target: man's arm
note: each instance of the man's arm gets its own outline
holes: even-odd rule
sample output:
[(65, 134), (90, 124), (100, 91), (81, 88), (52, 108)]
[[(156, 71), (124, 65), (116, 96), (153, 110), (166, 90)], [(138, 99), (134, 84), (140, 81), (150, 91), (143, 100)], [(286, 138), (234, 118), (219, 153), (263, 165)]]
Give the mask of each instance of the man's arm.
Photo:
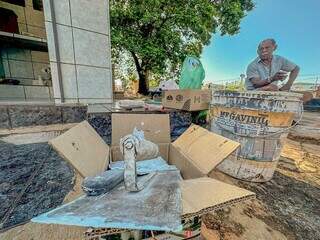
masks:
[(275, 75), (269, 78), (265, 79), (261, 79), (258, 77), (254, 77), (250, 79), (249, 79), (252, 83), (255, 88), (260, 88), (264, 86), (268, 85), (275, 81), (280, 81), (284, 80), (287, 76), (286, 73), (281, 72), (277, 72)]
[(297, 77), (299, 73), (300, 69), (299, 66), (297, 66), (290, 72), (288, 81), (287, 82), (284, 86), (279, 89), (281, 91), (286, 91), (290, 90), (291, 86), (292, 88), (293, 83)]
[(264, 86), (268, 85), (272, 82), (267, 79), (260, 79), (260, 77), (252, 77), (254, 78), (250, 78), (249, 81), (251, 81), (254, 87), (256, 88), (260, 88)]
[(247, 78), (249, 82), (251, 82), (252, 85), (255, 89), (264, 87), (270, 85), (272, 82), (280, 80), (284, 80), (287, 76), (286, 73), (280, 72), (277, 73), (273, 76), (269, 78), (265, 79), (261, 79), (258, 72), (256, 64), (252, 63), (247, 67)]
[(267, 85), (271, 83), (267, 80), (269, 79), (261, 79), (258, 72), (257, 67), (255, 63), (251, 63), (247, 68), (246, 74), (247, 76), (247, 81), (251, 83), (254, 88), (259, 88)]

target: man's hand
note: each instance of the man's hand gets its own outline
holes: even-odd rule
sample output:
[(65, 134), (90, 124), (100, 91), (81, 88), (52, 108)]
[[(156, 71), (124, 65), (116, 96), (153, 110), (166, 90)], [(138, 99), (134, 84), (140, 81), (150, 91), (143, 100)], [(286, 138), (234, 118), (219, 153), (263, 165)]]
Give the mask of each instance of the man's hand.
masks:
[(271, 79), (272, 83), (274, 81), (280, 81), (278, 80), (282, 81), (285, 80), (287, 76), (288, 76), (286, 72), (280, 71), (276, 73)]
[(284, 84), (285, 85), (278, 90), (283, 91), (289, 91), (291, 88), (294, 82), (294, 81), (297, 77), (300, 70), (300, 69), (297, 65), (290, 73), (288, 81)]
[(291, 89), (292, 85), (287, 83), (278, 90), (283, 91), (289, 91)]

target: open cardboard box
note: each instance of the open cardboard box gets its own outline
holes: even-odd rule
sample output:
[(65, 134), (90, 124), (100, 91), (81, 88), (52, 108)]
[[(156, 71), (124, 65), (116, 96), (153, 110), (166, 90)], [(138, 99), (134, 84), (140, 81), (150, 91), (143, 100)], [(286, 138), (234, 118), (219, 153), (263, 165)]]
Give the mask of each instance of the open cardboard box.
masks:
[(86, 120), (49, 142), (58, 153), (64, 157), (83, 177), (92, 176), (100, 173), (106, 169), (111, 161), (116, 161), (123, 160), (120, 152), (119, 145), (120, 138), (133, 132), (134, 127), (144, 131), (145, 138), (159, 145), (160, 155), (170, 164), (176, 165), (184, 179), (181, 184), (183, 212), (182, 217), (190, 217), (202, 214), (247, 199), (254, 197), (254, 193), (238, 187), (207, 177), (210, 172), (222, 161), (230, 154), (238, 148), (240, 144), (195, 125), (190, 126), (175, 142), (171, 143), (170, 136), (170, 123), (168, 114), (112, 114), (112, 145), (108, 146), (90, 125)]
[(211, 90), (205, 89), (204, 90), (198, 89), (181, 89), (183, 90), (177, 89), (179, 90), (165, 90), (163, 93), (162, 99), (162, 103), (163, 107), (168, 108), (178, 109), (188, 111), (194, 111), (205, 110), (209, 108), (209, 104), (211, 100), (211, 94), (212, 96)]

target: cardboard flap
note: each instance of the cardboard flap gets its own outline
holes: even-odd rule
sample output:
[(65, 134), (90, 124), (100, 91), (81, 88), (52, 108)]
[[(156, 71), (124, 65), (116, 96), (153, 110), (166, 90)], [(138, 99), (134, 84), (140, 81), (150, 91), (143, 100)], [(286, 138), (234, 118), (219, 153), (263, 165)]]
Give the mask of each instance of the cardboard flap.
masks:
[(224, 207), (231, 204), (252, 198), (256, 195), (252, 192), (244, 189), (207, 177), (200, 178), (180, 181), (180, 185), (182, 193), (183, 215), (196, 215), (211, 211), (220, 208)]
[(239, 143), (229, 139), (213, 133), (201, 127), (196, 125), (191, 125), (173, 144), (173, 146), (183, 153), (203, 174), (207, 174), (212, 171), (215, 167), (217, 165), (221, 162), (241, 145)]
[(137, 127), (137, 129), (144, 131), (145, 139), (146, 139), (155, 143), (170, 143), (171, 139), (170, 138), (170, 122), (168, 114), (112, 114), (112, 145), (115, 146), (119, 145), (120, 139), (125, 136), (132, 133), (134, 128)]
[(48, 142), (55, 150), (79, 172), (82, 177), (94, 176), (104, 171), (107, 167), (109, 163), (109, 147), (91, 126), (87, 121), (83, 121), (63, 134), (52, 140)]

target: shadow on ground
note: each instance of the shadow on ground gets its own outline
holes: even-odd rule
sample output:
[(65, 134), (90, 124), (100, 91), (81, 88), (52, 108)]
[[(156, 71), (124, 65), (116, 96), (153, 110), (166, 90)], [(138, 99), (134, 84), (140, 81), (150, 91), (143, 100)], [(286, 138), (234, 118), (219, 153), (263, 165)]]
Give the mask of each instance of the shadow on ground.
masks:
[[(237, 180), (217, 171), (213, 172), (214, 177), (229, 183), (234, 184), (252, 191), (256, 193), (256, 200), (249, 202), (237, 204), (237, 205), (213, 215), (214, 220), (220, 216), (222, 228), (225, 231), (220, 234), (222, 239), (230, 240), (243, 239), (250, 240), (284, 239), (311, 240), (320, 239), (320, 187), (319, 183), (320, 179), (320, 146), (302, 142), (288, 141), (283, 150), (282, 155), (277, 169), (272, 180), (265, 183), (252, 183)], [(228, 237), (225, 229), (232, 229), (233, 237)], [(241, 232), (234, 231), (241, 228)]]

